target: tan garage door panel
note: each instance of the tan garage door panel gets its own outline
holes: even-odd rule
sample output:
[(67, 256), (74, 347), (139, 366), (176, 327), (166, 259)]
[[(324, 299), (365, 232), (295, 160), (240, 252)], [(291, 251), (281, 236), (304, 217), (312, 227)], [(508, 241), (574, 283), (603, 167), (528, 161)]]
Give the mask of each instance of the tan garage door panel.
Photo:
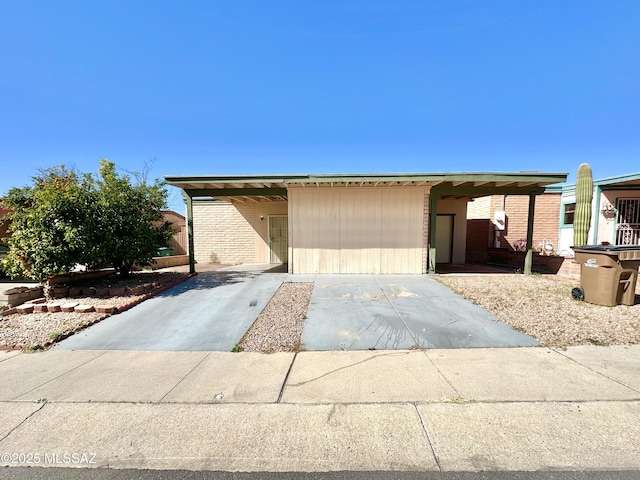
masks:
[(423, 189), (367, 188), (318, 188), (314, 189), (289, 189), (289, 199), (291, 211), (290, 222), (294, 273), (422, 273), (423, 203), (424, 193)]

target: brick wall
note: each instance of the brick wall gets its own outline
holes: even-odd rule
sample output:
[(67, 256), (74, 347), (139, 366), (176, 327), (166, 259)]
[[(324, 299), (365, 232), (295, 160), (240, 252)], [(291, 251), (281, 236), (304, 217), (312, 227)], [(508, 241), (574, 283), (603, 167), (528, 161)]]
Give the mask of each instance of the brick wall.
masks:
[(194, 254), (196, 262), (206, 263), (214, 262), (234, 264), (241, 263), (256, 263), (256, 224), (255, 203), (237, 204), (209, 202), (193, 202), (194, 240)]
[[(545, 239), (550, 240), (556, 249), (558, 245), (560, 205), (560, 194), (548, 193), (536, 197), (533, 237), (534, 248)], [(526, 239), (528, 215), (529, 196), (510, 195), (505, 197), (505, 207), (507, 218), (507, 228), (501, 238), (501, 247), (512, 249), (514, 242), (520, 239)]]

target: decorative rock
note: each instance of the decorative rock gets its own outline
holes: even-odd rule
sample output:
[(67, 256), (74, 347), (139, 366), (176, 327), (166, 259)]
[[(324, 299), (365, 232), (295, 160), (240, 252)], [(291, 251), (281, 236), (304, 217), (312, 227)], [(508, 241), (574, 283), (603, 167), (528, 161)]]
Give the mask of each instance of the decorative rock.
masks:
[(75, 312), (82, 313), (86, 313), (93, 312), (94, 310), (94, 306), (92, 305), (77, 305), (74, 309)]
[(75, 307), (78, 305), (78, 302), (70, 302), (68, 303), (62, 304), (61, 307), (62, 312), (69, 313), (74, 312)]
[(48, 312), (48, 308), (47, 304), (43, 303), (39, 303), (37, 304), (33, 304), (35, 313), (44, 313)]
[(47, 308), (47, 311), (50, 313), (60, 312), (61, 310), (61, 303), (53, 303), (49, 304), (46, 304)]
[(111, 305), (96, 305), (95, 307), (95, 311), (99, 313), (110, 314), (111, 314), (115, 313), (116, 309), (116, 307)]
[(34, 310), (34, 305), (32, 304), (27, 304), (20, 305), (16, 307), (15, 307), (18, 313), (21, 314), (28, 314), (33, 312)]

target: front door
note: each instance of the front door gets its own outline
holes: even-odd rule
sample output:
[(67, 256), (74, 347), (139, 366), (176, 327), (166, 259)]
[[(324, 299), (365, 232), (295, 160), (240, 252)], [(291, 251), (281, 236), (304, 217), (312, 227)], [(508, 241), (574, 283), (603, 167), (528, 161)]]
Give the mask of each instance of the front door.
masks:
[(268, 217), (269, 225), (269, 237), (270, 263), (288, 263), (288, 217), (285, 215), (273, 215)]

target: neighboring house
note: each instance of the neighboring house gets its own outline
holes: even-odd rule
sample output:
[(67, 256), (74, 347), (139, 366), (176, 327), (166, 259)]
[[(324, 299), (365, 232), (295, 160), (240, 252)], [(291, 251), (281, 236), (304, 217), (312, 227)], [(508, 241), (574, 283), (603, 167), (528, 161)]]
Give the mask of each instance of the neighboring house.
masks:
[[(512, 251), (518, 250), (522, 240), (526, 238), (527, 232), (528, 206), (528, 198), (517, 195), (493, 195), (474, 199), (468, 203), (467, 212), (467, 245), (466, 258), (469, 263), (484, 263), (488, 261), (490, 249), (504, 249)], [(560, 187), (555, 185), (546, 188), (544, 194), (537, 196), (534, 211), (535, 218), (533, 232), (533, 245), (536, 250), (550, 249), (557, 250), (559, 234), (558, 227), (561, 205), (561, 194)]]
[[(589, 244), (636, 245), (640, 245), (640, 173), (623, 175), (594, 180), (594, 194), (592, 204), (592, 215), (591, 228), (589, 232)], [(575, 183), (561, 187), (561, 205), (559, 243), (558, 250), (560, 254), (572, 255), (571, 247), (573, 243), (573, 223), (575, 211)]]
[[(187, 206), (187, 229), (195, 247), (190, 259), (192, 271), (195, 262), (256, 263), (288, 263), (289, 273), (418, 273), (434, 272), (436, 263), (466, 263), (467, 203), (474, 198), (494, 195), (521, 196), (527, 206), (549, 185), (566, 181), (566, 173), (523, 173), (425, 173), (421, 174), (315, 175), (167, 176), (166, 182), (183, 190)], [(528, 224), (523, 233), (525, 238), (533, 233)]]
[(163, 220), (170, 223), (172, 228), (175, 232), (169, 242), (168, 246), (174, 250), (176, 255), (186, 255), (187, 251), (186, 226), (186, 220), (184, 216), (176, 212), (167, 210), (168, 211), (163, 211)]

